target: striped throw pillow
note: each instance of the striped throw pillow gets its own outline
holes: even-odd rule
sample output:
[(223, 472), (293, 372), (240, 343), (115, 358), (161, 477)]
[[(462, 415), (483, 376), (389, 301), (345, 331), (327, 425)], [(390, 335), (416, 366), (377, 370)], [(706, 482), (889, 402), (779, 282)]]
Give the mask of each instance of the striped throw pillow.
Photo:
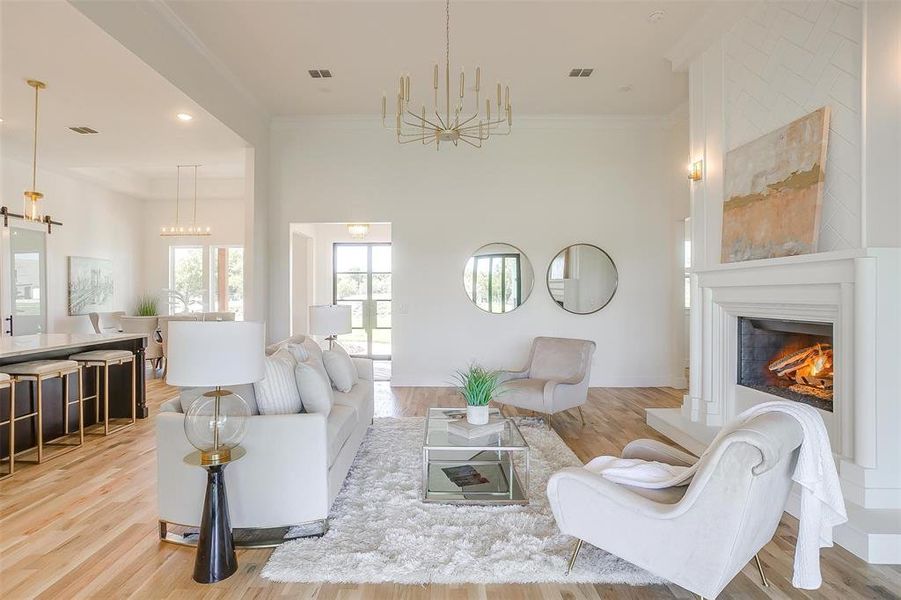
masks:
[(301, 412), (303, 407), (294, 376), (294, 359), (280, 352), (274, 355), (266, 357), (264, 363), (264, 379), (253, 384), (259, 412), (261, 415), (292, 414)]

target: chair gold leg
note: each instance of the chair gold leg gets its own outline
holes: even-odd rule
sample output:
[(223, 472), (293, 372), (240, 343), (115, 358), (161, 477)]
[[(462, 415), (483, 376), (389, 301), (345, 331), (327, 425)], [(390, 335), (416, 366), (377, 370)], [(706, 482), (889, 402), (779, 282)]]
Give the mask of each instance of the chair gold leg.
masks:
[(754, 557), (757, 568), (758, 569), (762, 584), (765, 587), (769, 587), (769, 583), (764, 570), (762, 563), (759, 558), (759, 554), (755, 554), (755, 557)]
[(9, 468), (8, 475), (12, 475), (15, 471), (15, 391), (16, 383), (14, 379), (10, 384), (9, 393), (9, 434), (8, 438), (9, 446)]
[(570, 574), (575, 563), (578, 555), (584, 540), (578, 539), (575, 545), (573, 552), (569, 561), (566, 573), (568, 575)]
[(95, 423), (98, 424), (100, 423), (100, 367), (95, 365), (94, 369), (95, 381), (94, 393), (95, 413)]

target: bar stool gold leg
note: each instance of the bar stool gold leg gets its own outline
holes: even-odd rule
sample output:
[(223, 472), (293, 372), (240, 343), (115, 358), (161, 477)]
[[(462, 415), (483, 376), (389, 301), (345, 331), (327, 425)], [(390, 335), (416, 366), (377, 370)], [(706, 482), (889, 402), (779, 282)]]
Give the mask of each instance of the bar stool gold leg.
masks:
[(80, 445), (84, 445), (84, 430), (85, 426), (84, 421), (83, 398), (82, 367), (79, 367), (77, 373), (77, 383), (78, 405), (79, 425)]
[(94, 396), (95, 404), (95, 423), (98, 424), (100, 423), (100, 369), (99, 365), (94, 367), (95, 383), (95, 392)]
[(109, 435), (109, 368), (107, 364), (103, 369), (104, 375), (104, 435)]
[(11, 476), (15, 471), (15, 381), (11, 381), (9, 389), (9, 428), (8, 437), (9, 453), (8, 457), (9, 463), (9, 469), (6, 476)]
[(43, 428), (42, 393), (41, 376), (36, 376), (36, 391), (37, 413), (37, 430), (36, 434), (37, 442), (37, 447), (38, 463), (43, 462)]
[(134, 357), (131, 362), (132, 369), (131, 404), (131, 421), (133, 425), (136, 421), (136, 375), (137, 371), (136, 364), (137, 361)]
[(64, 375), (61, 378), (61, 385), (62, 405), (64, 413), (64, 435), (68, 434), (70, 429), (69, 418), (69, 400), (68, 377)]

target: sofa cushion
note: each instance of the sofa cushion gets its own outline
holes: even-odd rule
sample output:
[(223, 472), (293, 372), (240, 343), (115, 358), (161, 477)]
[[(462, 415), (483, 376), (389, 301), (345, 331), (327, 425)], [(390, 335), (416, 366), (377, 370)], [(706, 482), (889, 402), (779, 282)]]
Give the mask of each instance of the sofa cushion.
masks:
[(339, 344), (334, 344), (332, 349), (323, 352), (323, 363), (334, 388), (342, 392), (349, 392), (359, 379), (356, 369), (351, 358), (344, 348)]
[(333, 406), (332, 388), (327, 374), (323, 366), (312, 358), (305, 362), (297, 363), (294, 369), (295, 384), (305, 411), (309, 413), (320, 413), (328, 416)]
[(522, 408), (534, 409), (538, 406), (543, 406), (543, 397), (546, 380), (538, 379), (515, 379), (505, 382), (501, 387), (497, 400), (502, 403)]
[(328, 416), (327, 422), (328, 466), (331, 467), (334, 463), (344, 445), (356, 428), (357, 424), (356, 413), (351, 407), (340, 405), (336, 405), (332, 409)]
[(368, 421), (368, 412), (366, 404), (368, 400), (369, 382), (360, 382), (354, 385), (349, 392), (333, 391), (334, 404), (348, 407), (354, 410), (358, 422)]
[[(241, 397), (248, 405), (251, 415), (260, 415), (253, 384), (242, 384), (240, 385), (227, 386), (233, 393)], [(178, 400), (181, 406), (182, 412), (186, 413), (192, 402), (202, 393), (213, 390), (213, 387), (208, 387), (198, 388), (181, 388)]]
[(303, 407), (295, 380), (294, 373), (295, 364), (293, 358), (282, 351), (278, 352), (264, 359), (264, 379), (253, 384), (259, 413), (264, 415), (300, 413)]

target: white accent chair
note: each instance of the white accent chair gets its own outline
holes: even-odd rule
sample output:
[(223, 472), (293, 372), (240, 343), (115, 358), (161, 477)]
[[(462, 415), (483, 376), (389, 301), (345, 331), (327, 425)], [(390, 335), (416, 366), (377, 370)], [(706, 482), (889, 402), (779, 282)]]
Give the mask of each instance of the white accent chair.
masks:
[(570, 564), (571, 570), (583, 540), (705, 598), (715, 598), (751, 559), (755, 559), (764, 585), (768, 586), (762, 565), (756, 555), (772, 538), (780, 521), (792, 484), (792, 477), (802, 439), (801, 429), (792, 417), (779, 413), (768, 413), (755, 418), (708, 449), (700, 459), (654, 440), (635, 440), (625, 447), (621, 456), (684, 466), (700, 463), (690, 485), (652, 490), (617, 484), (579, 467), (565, 469), (552, 475), (548, 483), (548, 497), (560, 531), (578, 539)]
[[(257, 530), (319, 523), (322, 533), (326, 530), (329, 511), (342, 486), (374, 415), (374, 391), (371, 359), (353, 358), (359, 380), (348, 393), (333, 390), (334, 403), (329, 414), (306, 413), (260, 416), (253, 385), (241, 385), (230, 388), (248, 402), (252, 415), (247, 420), (247, 429), (241, 445), (247, 452), (243, 458), (229, 465), (225, 473), (232, 528)], [(186, 464), (183, 459), (194, 450), (184, 432), (184, 413), (183, 398), (179, 397), (162, 404), (156, 420), (160, 539), (183, 544), (185, 541), (168, 529), (169, 524), (193, 527), (199, 526), (204, 500), (206, 475), (203, 469)], [(297, 336), (268, 348), (273, 352), (288, 341), (305, 345), (317, 343), (303, 336)], [(261, 542), (259, 536), (246, 543), (253, 545), (277, 545), (285, 540), (280, 537), (271, 543)], [(184, 402), (197, 397), (198, 389), (184, 393)], [(246, 545), (240, 538), (237, 545)]]
[(501, 390), (496, 399), (498, 403), (537, 412), (550, 416), (556, 413), (577, 408), (584, 424), (581, 407), (587, 400), (592, 358), (596, 345), (593, 341), (576, 339), (545, 337), (536, 337), (533, 342), (527, 366), (519, 371), (504, 371), (500, 372)]

